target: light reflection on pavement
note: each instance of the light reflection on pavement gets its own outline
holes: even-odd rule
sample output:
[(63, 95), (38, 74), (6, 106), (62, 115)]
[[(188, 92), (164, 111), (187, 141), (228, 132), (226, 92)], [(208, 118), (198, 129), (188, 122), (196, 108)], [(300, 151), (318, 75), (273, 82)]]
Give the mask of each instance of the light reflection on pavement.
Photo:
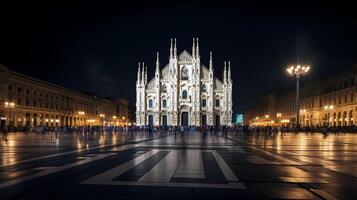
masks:
[[(320, 134), (290, 133), (283, 135), (278, 134), (274, 136), (260, 135), (247, 136), (242, 134), (229, 133), (227, 138), (209, 133), (205, 134), (199, 133), (161, 135), (157, 133), (150, 137), (142, 132), (133, 133), (96, 133), (92, 136), (77, 134), (61, 134), (57, 137), (53, 134), (40, 135), (34, 132), (24, 136), (22, 133), (10, 134), (7, 141), (2, 141), (0, 145), (2, 170), (0, 174), (0, 185), (4, 191), (0, 191), (10, 197), (39, 198), (49, 198), (55, 195), (59, 198), (68, 198), (70, 194), (76, 193), (78, 199), (98, 198), (111, 199), (112, 193), (121, 194), (117, 197), (142, 199), (159, 197), (168, 198), (209, 199), (236, 198), (255, 199), (259, 198), (270, 199), (354, 199), (357, 193), (357, 134), (329, 134), (326, 138)], [(40, 190), (47, 183), (52, 183), (44, 190)]]

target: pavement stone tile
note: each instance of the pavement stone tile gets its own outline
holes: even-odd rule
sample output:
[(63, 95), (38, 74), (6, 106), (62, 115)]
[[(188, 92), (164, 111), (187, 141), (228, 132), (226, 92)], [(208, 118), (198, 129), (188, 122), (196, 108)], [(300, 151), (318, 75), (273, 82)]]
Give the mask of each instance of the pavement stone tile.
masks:
[[(245, 136), (241, 134), (230, 133), (227, 138), (212, 134), (189, 133), (184, 136), (162, 135), (155, 133), (153, 137), (141, 132), (130, 134), (120, 132), (116, 133), (95, 134), (90, 140), (82, 135), (70, 134), (61, 135), (57, 138), (47, 135), (40, 135), (32, 132), (27, 136), (20, 134), (10, 134), (7, 142), (0, 143), (0, 170), (0, 188), (1, 198), (8, 199), (153, 199), (298, 199), (319, 199), (323, 198), (354, 199), (357, 195), (357, 180), (356, 176), (357, 162), (357, 134), (333, 135), (322, 137), (318, 134), (311, 135), (301, 134), (290, 134), (267, 137), (260, 135)], [(124, 172), (117, 174), (105, 174), (110, 170), (145, 155), (152, 150), (158, 151), (141, 161), (134, 163), (128, 168), (123, 167)], [(138, 180), (161, 163), (160, 170), (155, 169), (150, 173), (154, 181), (145, 182)], [(171, 151), (180, 151), (184, 153), (172, 158), (169, 163), (162, 164)], [(196, 155), (190, 159), (183, 158), (189, 155)], [(183, 165), (181, 170), (177, 170), (180, 163)], [(213, 157), (220, 155), (221, 159)], [(203, 168), (198, 164), (203, 162)], [(109, 157), (97, 157), (106, 155)]]

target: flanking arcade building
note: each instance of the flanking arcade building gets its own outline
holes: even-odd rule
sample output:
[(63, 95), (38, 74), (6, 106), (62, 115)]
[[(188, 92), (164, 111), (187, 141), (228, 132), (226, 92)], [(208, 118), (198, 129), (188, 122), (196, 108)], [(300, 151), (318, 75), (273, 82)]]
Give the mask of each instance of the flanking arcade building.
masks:
[(193, 38), (192, 55), (185, 50), (177, 55), (176, 39), (171, 39), (169, 63), (161, 69), (159, 59), (159, 55), (157, 52), (155, 75), (149, 82), (147, 78), (147, 68), (143, 63), (139, 64), (136, 85), (136, 124), (140, 126), (145, 125), (157, 126), (161, 125), (176, 126), (200, 126), (209, 125), (213, 126), (228, 125), (232, 125), (232, 84), (230, 62), (224, 62), (223, 81), (214, 76), (214, 70), (212, 58), (212, 52), (210, 52), (209, 67), (204, 66), (201, 62), (198, 39)]

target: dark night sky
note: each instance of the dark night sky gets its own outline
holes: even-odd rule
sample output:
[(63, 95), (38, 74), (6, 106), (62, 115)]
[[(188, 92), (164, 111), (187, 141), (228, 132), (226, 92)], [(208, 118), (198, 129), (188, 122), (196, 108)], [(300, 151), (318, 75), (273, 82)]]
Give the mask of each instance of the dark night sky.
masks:
[(285, 74), (285, 66), (297, 62), (311, 64), (313, 69), (306, 79), (312, 79), (324, 76), (350, 66), (357, 61), (357, 19), (353, 5), (345, 4), (310, 3), (287, 1), (283, 3), (239, 3), (220, 1), (221, 3), (210, 2), (192, 3), (185, 1), (175, 3), (155, 2), (140, 3), (136, 1), (111, 3), (103, 1), (94, 2), (84, 1), (76, 1), (70, 4), (62, 3), (39, 3), (8, 5), (1, 5), (0, 20), (0, 63), (7, 65), (12, 70), (73, 89), (92, 92), (102, 96), (116, 97), (121, 96), (128, 98), (134, 106), (137, 62), (142, 61), (148, 64), (150, 79), (153, 75), (155, 66), (155, 52), (159, 50), (161, 66), (167, 65), (169, 50), (169, 38), (177, 37), (179, 53), (185, 49), (191, 51), (192, 37), (200, 37), (201, 62), (207, 66), (209, 51), (213, 49), (215, 74), (221, 77), (224, 60), (231, 60), (232, 66), (234, 111), (242, 112), (266, 94), (281, 89), (293, 87), (293, 80)]

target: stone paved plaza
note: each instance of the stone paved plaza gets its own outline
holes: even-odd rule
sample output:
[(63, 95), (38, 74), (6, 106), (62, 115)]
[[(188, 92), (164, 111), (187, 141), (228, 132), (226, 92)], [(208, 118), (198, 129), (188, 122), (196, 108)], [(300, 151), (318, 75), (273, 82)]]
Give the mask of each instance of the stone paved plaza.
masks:
[(50, 135), (11, 133), (7, 141), (1, 141), (0, 199), (18, 198), (23, 199), (357, 199), (357, 135), (351, 134), (335, 135), (331, 134), (326, 137), (320, 134), (311, 135), (290, 133), (271, 137), (262, 135), (246, 136), (240, 134), (230, 133), (227, 138), (219, 135), (198, 133), (161, 135), (155, 134), (149, 138), (146, 133), (97, 133), (91, 137), (76, 134)]

